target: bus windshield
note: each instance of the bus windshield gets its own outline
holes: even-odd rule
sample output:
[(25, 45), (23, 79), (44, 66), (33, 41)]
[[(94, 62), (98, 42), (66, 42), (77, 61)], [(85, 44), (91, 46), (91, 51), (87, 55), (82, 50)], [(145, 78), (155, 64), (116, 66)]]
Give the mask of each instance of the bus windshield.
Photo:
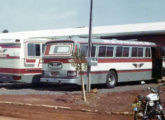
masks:
[(74, 44), (68, 43), (58, 43), (56, 44), (50, 44), (46, 46), (46, 50), (45, 55), (56, 55), (60, 56), (64, 55), (69, 56), (72, 54), (72, 47), (73, 49), (72, 45)]

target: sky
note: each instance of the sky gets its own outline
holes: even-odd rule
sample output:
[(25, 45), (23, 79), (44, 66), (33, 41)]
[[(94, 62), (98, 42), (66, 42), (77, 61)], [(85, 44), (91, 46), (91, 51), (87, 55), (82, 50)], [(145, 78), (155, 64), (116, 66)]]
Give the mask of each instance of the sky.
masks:
[[(40, 30), (68, 28), (81, 27), (85, 27), (89, 26), (90, 0), (0, 0), (0, 32), (6, 29), (10, 32)], [(111, 25), (130, 24), (139, 23), (154, 22), (158, 22), (165, 21), (165, 0), (93, 0), (93, 26), (104, 26)]]

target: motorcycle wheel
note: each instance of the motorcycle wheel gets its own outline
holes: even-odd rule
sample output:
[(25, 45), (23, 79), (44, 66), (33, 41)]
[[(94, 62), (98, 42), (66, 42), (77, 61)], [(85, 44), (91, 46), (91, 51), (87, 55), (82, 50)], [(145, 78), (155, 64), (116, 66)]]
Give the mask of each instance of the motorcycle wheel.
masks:
[(158, 120), (165, 120), (164, 116), (164, 112), (163, 108), (159, 103), (157, 108), (160, 112), (160, 114), (156, 116)]
[(134, 120), (138, 120), (142, 120), (142, 118), (140, 119), (138, 116), (138, 112), (134, 112)]
[(157, 119), (160, 120), (165, 120), (164, 117), (164, 115), (157, 115)]

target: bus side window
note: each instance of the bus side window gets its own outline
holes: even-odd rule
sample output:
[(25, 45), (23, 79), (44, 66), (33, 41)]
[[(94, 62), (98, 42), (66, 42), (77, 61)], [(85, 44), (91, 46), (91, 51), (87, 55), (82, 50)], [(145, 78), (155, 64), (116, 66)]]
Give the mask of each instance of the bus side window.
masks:
[[(88, 54), (87, 55), (88, 51), (88, 46), (86, 45), (80, 45), (80, 54), (86, 57)], [(92, 46), (91, 55), (91, 57), (95, 57), (96, 47), (94, 46)]]
[(129, 55), (129, 48), (128, 47), (124, 47), (123, 50), (123, 57), (128, 57)]
[(146, 48), (145, 55), (145, 57), (151, 57), (151, 53), (150, 48)]
[(117, 47), (116, 50), (116, 57), (122, 57), (122, 47)]
[(132, 57), (137, 57), (137, 51), (138, 51), (137, 47), (133, 47), (132, 50)]
[(107, 47), (106, 57), (113, 57), (113, 52), (114, 48), (112, 47)]
[(40, 52), (40, 44), (29, 43), (28, 46), (28, 56), (40, 56), (41, 55)]
[(95, 57), (96, 47), (97, 46), (92, 46), (91, 57)]
[(106, 46), (100, 46), (99, 49), (99, 57), (105, 57), (106, 51)]
[(143, 48), (138, 48), (138, 57), (143, 57)]

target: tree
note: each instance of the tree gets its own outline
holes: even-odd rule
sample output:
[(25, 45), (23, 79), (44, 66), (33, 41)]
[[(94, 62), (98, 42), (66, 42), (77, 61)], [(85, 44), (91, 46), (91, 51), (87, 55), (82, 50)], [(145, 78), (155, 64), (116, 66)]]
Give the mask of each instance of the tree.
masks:
[(8, 31), (9, 30), (5, 29), (1, 32), (4, 33), (8, 33)]
[(87, 102), (85, 89), (84, 80), (82, 76), (82, 73), (86, 71), (87, 69), (87, 62), (85, 58), (85, 56), (81, 55), (77, 52), (76, 51), (73, 55), (73, 60), (72, 67), (73, 65), (78, 73), (79, 73), (80, 77), (81, 84), (82, 94), (82, 98), (86, 103), (86, 100)]

